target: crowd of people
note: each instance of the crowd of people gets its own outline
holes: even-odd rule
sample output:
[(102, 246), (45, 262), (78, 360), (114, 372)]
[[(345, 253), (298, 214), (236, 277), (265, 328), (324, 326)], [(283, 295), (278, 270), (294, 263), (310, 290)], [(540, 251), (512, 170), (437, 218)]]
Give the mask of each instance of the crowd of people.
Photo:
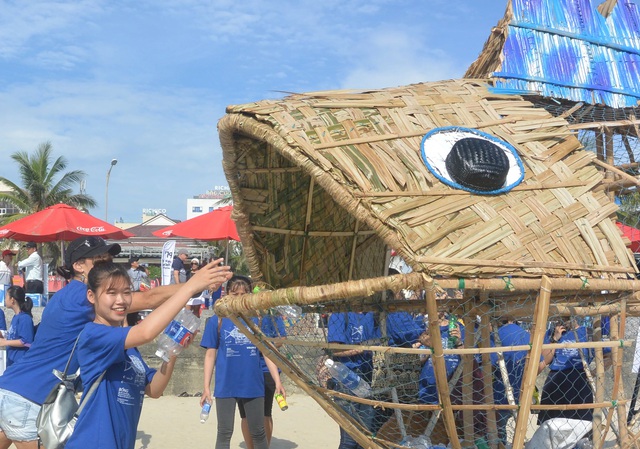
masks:
[[(27, 242), (28, 257), (16, 266), (26, 268), (25, 287), (12, 286), (6, 290), (5, 306), (14, 312), (8, 331), (3, 315), (0, 320), (0, 346), (7, 347), (7, 369), (0, 379), (0, 448), (37, 449), (36, 419), (46, 396), (58, 380), (53, 371), (62, 370), (70, 359), (70, 372), (80, 371), (85, 393), (96, 382), (96, 393), (90, 396), (67, 445), (68, 449), (89, 447), (98, 439), (105, 448), (133, 448), (144, 396), (159, 397), (167, 386), (176, 363), (175, 355), (155, 370), (147, 365), (136, 348), (154, 340), (184, 307), (197, 315), (224, 283), (229, 296), (252, 293), (253, 286), (250, 278), (233, 274), (221, 259), (201, 263), (184, 253), (177, 254), (172, 267), (171, 284), (151, 289), (148, 271), (137, 256), (130, 257), (128, 269), (112, 261), (122, 248), (96, 237), (83, 237), (70, 243), (58, 271), (69, 283), (55, 294), (44, 310), (36, 332), (31, 311), (34, 305), (27, 293), (41, 289), (33, 272), (37, 266), (37, 247)], [(229, 449), (237, 406), (247, 449), (268, 449), (273, 431), (272, 409), (274, 394), (286, 395), (277, 366), (257, 349), (238, 326), (256, 326), (269, 338), (286, 337), (287, 328), (281, 316), (272, 314), (244, 323), (213, 315), (206, 323), (201, 342), (204, 353), (202, 406), (215, 403), (217, 422), (216, 449)], [(327, 325), (327, 342), (349, 345), (348, 349), (330, 351), (330, 357), (350, 369), (367, 383), (373, 382), (374, 354), (365, 348), (369, 342), (379, 343), (383, 332), (388, 346), (422, 348), (433, 347), (427, 317), (403, 310), (387, 313), (382, 327), (379, 313), (348, 312), (330, 314)], [(582, 404), (594, 401), (587, 367), (593, 358), (593, 350), (566, 347), (543, 350), (537, 372), (549, 369), (541, 396), (541, 404)], [(494, 404), (518, 404), (527, 350), (491, 353)], [(334, 400), (348, 415), (375, 434), (390, 418), (390, 412), (338, 397)], [(492, 323), (490, 346), (529, 345), (530, 333), (509, 315)], [(544, 343), (588, 342), (591, 338), (589, 324), (566, 318), (550, 325)], [(417, 397), (420, 404), (440, 404), (432, 356), (421, 354)], [(465, 326), (477, 326), (442, 311), (437, 318), (444, 348), (455, 348), (465, 345)], [(461, 355), (447, 353), (444, 358), (453, 403), (461, 403)], [(542, 410), (538, 416), (538, 424), (556, 418), (591, 420), (593, 410), (583, 408), (574, 410)], [(503, 444), (508, 444), (507, 425), (514, 411), (496, 410), (498, 437)], [(482, 401), (481, 357), (473, 357), (474, 404)], [(339, 449), (354, 449), (361, 446), (341, 427)], [(329, 375), (321, 385), (343, 393), (350, 393), (349, 388)], [(10, 270), (14, 252), (5, 249), (0, 262), (0, 277)], [(486, 413), (474, 413), (475, 434), (486, 435)], [(416, 300), (421, 294), (404, 291), (391, 293), (396, 300)], [(143, 319), (128, 320), (142, 310), (154, 310)]]
[[(568, 345), (543, 350), (537, 368), (538, 373), (547, 372), (539, 403), (553, 405), (572, 405), (593, 403), (594, 392), (589, 367), (594, 358), (594, 349), (577, 349), (570, 344), (591, 341), (593, 330), (589, 318), (578, 320), (567, 316), (550, 323), (544, 339), (545, 344), (559, 343)], [(473, 404), (518, 405), (528, 350), (506, 350), (490, 354), (493, 398), (487, 402), (485, 395), (482, 357), (478, 354), (474, 355), (470, 378)], [(354, 345), (380, 341), (380, 315), (372, 312), (362, 313), (334, 313), (329, 318), (327, 342)], [(401, 311), (388, 313), (385, 320), (386, 340), (390, 347), (434, 348), (426, 315)], [(529, 331), (512, 316), (504, 315), (490, 323), (489, 345), (493, 347), (530, 346), (531, 338)], [(479, 345), (479, 319), (467, 324), (451, 313), (439, 312), (438, 318), (441, 343), (444, 350), (464, 347), (466, 326), (476, 326), (476, 340), (473, 345)], [(384, 418), (394, 422), (395, 417), (386, 415), (381, 410), (365, 404), (337, 399), (338, 404), (363, 427), (375, 434), (384, 424)], [(419, 355), (421, 366), (418, 380), (417, 403), (441, 405), (432, 355)], [(374, 366), (371, 350), (350, 349), (343, 351), (331, 351), (331, 357), (342, 362), (367, 382), (371, 382)], [(462, 404), (463, 393), (462, 358), (459, 354), (447, 353), (443, 356), (449, 388), (452, 404)], [(593, 408), (540, 409), (537, 419), (538, 426), (554, 418), (559, 426), (567, 420), (592, 421)], [(507, 428), (510, 418), (515, 417), (516, 409), (497, 409), (496, 414), (497, 438), (506, 447), (510, 443)], [(473, 428), (480, 441), (487, 442), (488, 429), (486, 411), (479, 409), (473, 412)], [(341, 428), (339, 449), (353, 449), (361, 447)], [(327, 387), (343, 392), (345, 387), (329, 379)], [(605, 369), (610, 365), (610, 348), (603, 349)], [(608, 317), (602, 317), (602, 335), (608, 335)], [(463, 414), (461, 410), (454, 413), (458, 427), (462, 426)], [(405, 292), (397, 292), (394, 299), (405, 299)], [(386, 391), (378, 400), (391, 401)]]

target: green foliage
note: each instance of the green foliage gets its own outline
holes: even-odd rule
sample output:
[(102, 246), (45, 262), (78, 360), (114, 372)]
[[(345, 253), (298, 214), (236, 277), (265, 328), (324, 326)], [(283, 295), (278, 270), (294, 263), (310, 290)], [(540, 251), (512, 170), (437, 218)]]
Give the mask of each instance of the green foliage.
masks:
[(629, 226), (636, 227), (640, 226), (640, 192), (633, 192), (619, 197), (620, 199), (620, 207), (618, 211), (618, 221)]
[(148, 266), (149, 274), (149, 278), (152, 279), (161, 279), (161, 267), (159, 266), (154, 265), (150, 265)]
[[(1, 176), (0, 180), (9, 188), (9, 192), (0, 192), (0, 199), (18, 208), (22, 212), (2, 217), (2, 225), (6, 224), (59, 203), (67, 204), (80, 209), (87, 209), (97, 206), (96, 201), (90, 196), (81, 193), (77, 194), (73, 193), (73, 188), (79, 185), (86, 175), (83, 171), (77, 170), (65, 171), (68, 164), (67, 160), (61, 156), (53, 160), (52, 147), (50, 141), (40, 145), (33, 153), (21, 152), (16, 152), (10, 155), (11, 159), (18, 165), (19, 181), (13, 181)], [(60, 255), (59, 243), (51, 242), (44, 245), (43, 254), (52, 266), (56, 265)]]

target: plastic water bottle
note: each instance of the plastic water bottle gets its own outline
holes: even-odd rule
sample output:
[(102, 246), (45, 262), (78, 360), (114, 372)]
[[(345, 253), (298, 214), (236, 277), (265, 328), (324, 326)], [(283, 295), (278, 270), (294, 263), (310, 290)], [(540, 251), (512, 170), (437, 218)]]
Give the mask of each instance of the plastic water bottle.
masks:
[(370, 396), (372, 392), (369, 384), (358, 375), (341, 362), (336, 362), (331, 359), (327, 359), (325, 362), (325, 366), (327, 367), (333, 378), (337, 380), (353, 393), (357, 396), (365, 398)]
[(200, 414), (200, 421), (203, 425), (205, 423), (209, 416), (211, 408), (211, 404), (207, 401), (205, 401)]
[(587, 438), (582, 438), (582, 439), (578, 441), (575, 447), (575, 449), (593, 449), (593, 443)]
[(456, 347), (458, 338), (452, 335), (452, 331), (456, 330), (457, 328), (457, 320), (455, 315), (450, 313), (449, 318), (448, 327), (449, 331), (448, 340), (448, 348), (451, 349)]
[(294, 322), (300, 319), (302, 315), (302, 310), (300, 306), (294, 305), (281, 305), (274, 308), (284, 317), (289, 319)]
[(182, 309), (171, 322), (164, 331), (158, 338), (158, 348), (155, 354), (167, 363), (172, 355), (178, 355), (184, 348), (187, 343), (192, 337), (195, 331), (197, 331), (200, 325), (200, 319), (190, 311)]

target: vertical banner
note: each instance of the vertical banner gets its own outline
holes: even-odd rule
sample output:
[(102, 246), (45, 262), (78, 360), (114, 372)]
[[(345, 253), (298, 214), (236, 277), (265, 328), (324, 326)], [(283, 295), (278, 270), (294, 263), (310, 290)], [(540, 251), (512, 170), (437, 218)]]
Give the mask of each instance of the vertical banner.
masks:
[(175, 240), (169, 240), (164, 243), (162, 253), (161, 266), (162, 272), (162, 285), (169, 285), (171, 282), (171, 269), (174, 257), (176, 242)]

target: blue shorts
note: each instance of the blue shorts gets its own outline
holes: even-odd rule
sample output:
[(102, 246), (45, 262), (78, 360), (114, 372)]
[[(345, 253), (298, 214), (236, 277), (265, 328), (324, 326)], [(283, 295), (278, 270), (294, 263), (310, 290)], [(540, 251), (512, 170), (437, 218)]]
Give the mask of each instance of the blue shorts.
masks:
[(0, 429), (10, 441), (33, 441), (38, 439), (36, 424), (36, 420), (41, 408), (41, 406), (17, 394), (7, 390), (0, 389)]

